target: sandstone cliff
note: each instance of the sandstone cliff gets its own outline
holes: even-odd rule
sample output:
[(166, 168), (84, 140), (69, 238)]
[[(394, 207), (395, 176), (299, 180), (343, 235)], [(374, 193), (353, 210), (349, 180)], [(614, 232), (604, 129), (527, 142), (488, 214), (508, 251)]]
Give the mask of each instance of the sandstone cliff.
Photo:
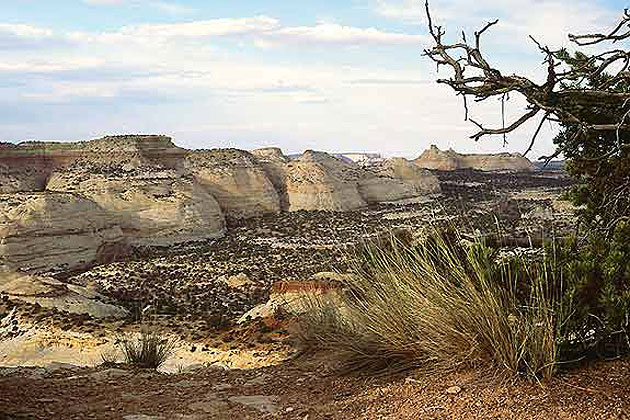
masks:
[(440, 170), (474, 169), (485, 171), (531, 171), (535, 170), (534, 166), (528, 159), (517, 153), (483, 154), (460, 154), (450, 149), (447, 151), (443, 151), (432, 145), (430, 148), (423, 152), (421, 156), (414, 161), (419, 167), (427, 169)]
[(126, 247), (124, 235), (115, 216), (105, 211), (91, 200), (74, 194), (58, 193), (21, 193), (10, 195), (0, 195), (0, 268), (15, 270), (35, 271), (57, 267), (64, 268), (76, 268), (96, 262), (107, 262), (124, 252)]
[(369, 204), (402, 200), (439, 192), (438, 178), (428, 171), (421, 169), (405, 159), (377, 159), (359, 164), (332, 156), (323, 152), (307, 151), (296, 160), (288, 160), (278, 148), (267, 148), (253, 151), (276, 189), (281, 199), (282, 208), (289, 211), (306, 210), (329, 210), (342, 211), (359, 209)]
[(263, 169), (266, 175), (271, 182), (277, 193), (281, 210), (285, 211), (289, 211), (289, 200), (287, 190), (287, 175), (286, 166), (289, 160), (279, 148), (272, 147), (266, 148), (254, 150), (251, 152), (256, 158)]
[(192, 171), (195, 181), (206, 188), (217, 200), (224, 214), (229, 217), (238, 218), (246, 218), (265, 213), (272, 213), (279, 212), (281, 208), (279, 197), (274, 185), (266, 173), (263, 167), (253, 155), (245, 151), (233, 149), (212, 149), (214, 150), (195, 151), (190, 153), (186, 160), (187, 167)]
[(85, 143), (76, 152), (72, 163), (55, 169), (49, 178), (46, 187), (47, 191), (72, 192), (91, 199), (115, 218), (129, 243), (133, 245), (164, 245), (198, 239), (222, 236), (224, 229), (224, 219), (217, 202), (210, 192), (197, 184), (184, 168), (183, 160), (188, 152), (173, 145), (170, 138), (156, 136), (107, 138)]
[(214, 196), (204, 187), (198, 184), (183, 163), (188, 151), (175, 146), (167, 136), (119, 136), (78, 143), (29, 143), (0, 147), (0, 161), (4, 170), (0, 175), (3, 187), (0, 191), (0, 268), (40, 271), (58, 267), (74, 269), (115, 259), (122, 251), (134, 245), (165, 245), (192, 240), (215, 238), (223, 235), (225, 228), (224, 217)]
[(343, 211), (354, 210), (367, 206), (358, 189), (358, 183), (361, 173), (358, 166), (344, 162), (325, 153), (308, 150), (299, 158), (289, 162), (286, 166), (286, 183), (290, 211), (305, 210), (322, 210)]
[(359, 182), (359, 191), (366, 202), (370, 204), (375, 203), (397, 201), (440, 192), (440, 186), (436, 176), (403, 158), (395, 158), (367, 162), (364, 166), (366, 173)]
[(343, 211), (360, 209), (369, 204), (411, 198), (438, 191), (437, 178), (402, 159), (381, 160), (363, 166), (341, 160), (323, 152), (308, 151), (298, 158), (290, 161), (278, 148), (259, 149), (251, 153), (234, 149), (190, 151), (175, 146), (170, 138), (162, 136), (114, 136), (96, 140), (73, 143), (28, 142), (17, 145), (0, 144), (0, 268), (9, 270), (44, 271), (55, 268), (77, 269), (92, 264), (114, 260), (135, 246), (168, 245), (188, 241), (221, 237), (225, 230), (225, 217), (241, 218), (282, 211), (316, 210)]

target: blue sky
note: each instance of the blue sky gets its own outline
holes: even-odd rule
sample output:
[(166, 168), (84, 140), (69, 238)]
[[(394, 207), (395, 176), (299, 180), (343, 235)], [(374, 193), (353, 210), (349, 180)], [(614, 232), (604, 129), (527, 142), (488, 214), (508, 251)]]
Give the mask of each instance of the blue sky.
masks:
[[(123, 0), (0, 0), (0, 141), (44, 140), (77, 140), (122, 133), (160, 133), (170, 135), (182, 146), (199, 148), (222, 147), (252, 148), (275, 145), (290, 153), (310, 148), (333, 151), (376, 151), (389, 155), (416, 156), (431, 143), (464, 151), (521, 151), (526, 148), (531, 127), (509, 136), (506, 149), (501, 138), (488, 138), (476, 143), (468, 139), (475, 127), (464, 121), (461, 104), (446, 87), (435, 85), (435, 67), (420, 56), (423, 45), (428, 45), (421, 0), (277, 1)], [(551, 46), (566, 45), (566, 32), (604, 30), (615, 23), (624, 6), (623, 0), (432, 0), (435, 18), (454, 36), (464, 29), (470, 33), (490, 18), (499, 17), (502, 22), (487, 35), (484, 46), (488, 56), (505, 72), (522, 72), (533, 78), (544, 77), (536, 49), (526, 38), (531, 34)], [(475, 119), (497, 124), (500, 119), (498, 102), (473, 108)], [(532, 156), (550, 152), (553, 127), (547, 127)], [(515, 97), (510, 104), (508, 117), (516, 117), (523, 106)]]

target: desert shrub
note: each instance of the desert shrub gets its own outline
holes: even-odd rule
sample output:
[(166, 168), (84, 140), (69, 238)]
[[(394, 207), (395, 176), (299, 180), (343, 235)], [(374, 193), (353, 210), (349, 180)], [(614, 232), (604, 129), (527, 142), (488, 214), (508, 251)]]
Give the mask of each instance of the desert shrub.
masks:
[(536, 378), (552, 376), (557, 356), (556, 336), (559, 320), (554, 289), (553, 270), (547, 269), (545, 262), (534, 263), (514, 258), (497, 263), (495, 251), (478, 242), (465, 246), (455, 230), (435, 230), (416, 246), (404, 244), (393, 237), (390, 246), (362, 247), (361, 253), (353, 257), (353, 276), (347, 281), (338, 296), (323, 295), (310, 298), (309, 309), (300, 319), (296, 333), (304, 348), (329, 350), (349, 369), (356, 370), (422, 367), (444, 371), (464, 365), (487, 368), (512, 377), (521, 374)]
[(566, 363), (587, 358), (617, 357), (630, 354), (630, 224), (620, 221), (610, 238), (591, 234), (580, 243), (575, 238), (563, 244), (557, 244), (546, 252), (555, 257), (556, 276), (562, 276), (563, 282), (559, 285), (565, 311), (563, 324), (559, 334), (559, 348), (561, 360)]
[(155, 331), (147, 327), (143, 327), (138, 335), (128, 333), (119, 335), (116, 340), (116, 345), (122, 353), (124, 362), (135, 367), (157, 369), (167, 361), (172, 355), (176, 348), (176, 343), (173, 339), (164, 337)]

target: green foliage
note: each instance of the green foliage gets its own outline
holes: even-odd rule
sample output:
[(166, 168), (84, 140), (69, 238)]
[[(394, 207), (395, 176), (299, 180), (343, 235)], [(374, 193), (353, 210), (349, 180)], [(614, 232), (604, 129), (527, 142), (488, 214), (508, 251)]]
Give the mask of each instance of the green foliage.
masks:
[[(613, 233), (618, 222), (630, 220), (630, 130), (626, 129), (607, 131), (585, 130), (580, 124), (566, 123), (553, 141), (568, 161), (567, 170), (577, 183), (570, 195), (576, 205), (581, 206), (580, 213), (581, 219), (589, 230), (596, 230), (598, 235), (602, 234), (608, 237)], [(573, 70), (573, 77), (570, 81), (563, 83), (563, 87), (577, 91), (574, 104), (567, 104), (567, 110), (592, 124), (603, 124), (613, 121), (622, 121), (629, 108), (627, 101), (584, 103), (585, 95), (580, 95), (579, 89), (600, 90), (608, 92), (624, 94), (630, 93), (630, 82), (628, 78), (613, 79), (608, 73), (596, 71), (594, 61), (588, 56), (579, 52), (572, 55), (565, 51), (557, 56)]]
[(563, 244), (558, 244), (552, 249), (548, 249), (547, 253), (555, 258), (555, 275), (563, 280), (558, 285), (566, 311), (565, 320), (559, 333), (559, 350), (563, 361), (581, 360), (586, 357), (610, 357), (630, 354), (630, 224), (621, 221), (616, 227), (611, 238), (589, 236), (586, 243), (578, 244), (576, 240)]

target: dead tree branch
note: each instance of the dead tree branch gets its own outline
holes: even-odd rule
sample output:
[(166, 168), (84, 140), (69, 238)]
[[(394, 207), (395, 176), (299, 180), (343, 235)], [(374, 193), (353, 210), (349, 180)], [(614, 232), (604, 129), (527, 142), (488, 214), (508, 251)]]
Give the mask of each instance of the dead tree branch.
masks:
[[(474, 34), (474, 43), (468, 43), (464, 32), (461, 41), (450, 43), (444, 41), (446, 34), (442, 27), (434, 24), (428, 0), (425, 4), (429, 33), (433, 40), (433, 47), (424, 50), (424, 55), (436, 63), (438, 70), (444, 66), (450, 70), (451, 77), (437, 82), (450, 86), (458, 95), (464, 96), (465, 117), (478, 127), (479, 131), (470, 137), (476, 140), (488, 135), (505, 135), (514, 131), (533, 118), (542, 110), (545, 114), (538, 127), (527, 150), (531, 150), (541, 130), (544, 121), (574, 125), (579, 128), (575, 131), (584, 135), (594, 132), (617, 132), (630, 129), (630, 112), (627, 108), (630, 95), (627, 91), (613, 91), (610, 87), (622, 83), (630, 83), (630, 51), (618, 48), (595, 55), (574, 58), (564, 50), (553, 50), (532, 38), (545, 58), (548, 71), (547, 78), (543, 83), (537, 83), (528, 78), (514, 74), (506, 76), (490, 62), (481, 51), (482, 37), (493, 27), (498, 24), (498, 20), (489, 22)], [(483, 101), (492, 97), (503, 97), (509, 94), (521, 95), (529, 105), (526, 112), (506, 127), (505, 120), (501, 128), (487, 128), (470, 118), (467, 97), (472, 97), (476, 101)], [(569, 39), (579, 46), (599, 44), (608, 41), (614, 43), (630, 38), (630, 11), (626, 9), (620, 23), (607, 34), (570, 35)], [(593, 109), (604, 110), (593, 114)]]

